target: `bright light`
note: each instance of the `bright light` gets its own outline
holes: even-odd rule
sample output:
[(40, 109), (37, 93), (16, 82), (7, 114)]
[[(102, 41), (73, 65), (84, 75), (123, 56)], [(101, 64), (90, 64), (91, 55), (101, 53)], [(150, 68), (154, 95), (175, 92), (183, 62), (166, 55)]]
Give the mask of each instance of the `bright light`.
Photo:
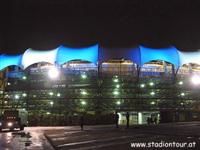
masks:
[(193, 77), (192, 75), (191, 82), (195, 85), (199, 85), (200, 83), (200, 76), (194, 75)]
[(8, 81), (7, 85), (11, 85), (10, 81), (9, 83)]
[(25, 93), (23, 93), (22, 96), (25, 97), (28, 95)]
[(155, 95), (155, 92), (151, 92), (150, 95), (153, 95), (151, 96)]
[(155, 105), (155, 102), (153, 101), (152, 100), (151, 105)]
[(28, 78), (25, 76), (23, 76), (22, 79), (25, 80)]
[(120, 80), (117, 79), (112, 80), (116, 83)]
[(179, 81), (178, 85), (179, 83), (179, 85), (183, 85), (183, 81)]
[(140, 87), (143, 88), (145, 87), (145, 84), (141, 84)]
[(152, 82), (150, 82), (149, 85), (152, 86), (155, 84)]
[(15, 95), (15, 99), (19, 99), (20, 98), (19, 95)]
[(57, 93), (57, 97), (60, 97), (62, 95), (59, 93)]
[(114, 91), (113, 94), (115, 95), (119, 95), (119, 92), (118, 91)]
[(120, 85), (118, 84), (117, 83), (116, 88), (120, 88)]
[(185, 96), (185, 92), (184, 94), (182, 91), (181, 96)]
[(81, 74), (81, 78), (84, 79), (88, 78), (87, 77), (87, 75), (85, 74)]
[(55, 94), (53, 92), (49, 92), (49, 95), (53, 96)]
[(13, 124), (12, 122), (8, 122), (8, 124), (6, 124), (10, 127), (14, 125)]
[(117, 101), (116, 104), (119, 105), (122, 103), (119, 101)]
[(85, 101), (81, 101), (81, 105), (86, 105), (86, 102)]
[(55, 103), (52, 101), (51, 100), (50, 105), (53, 105)]
[(81, 94), (83, 95), (87, 95), (87, 92), (86, 91), (82, 91)]
[(0, 126), (2, 126), (2, 123), (0, 121)]
[(47, 115), (52, 114), (50, 112), (46, 112)]
[(55, 79), (58, 78), (59, 74), (59, 72), (57, 68), (54, 67), (52, 68), (48, 71), (48, 75), (51, 79)]

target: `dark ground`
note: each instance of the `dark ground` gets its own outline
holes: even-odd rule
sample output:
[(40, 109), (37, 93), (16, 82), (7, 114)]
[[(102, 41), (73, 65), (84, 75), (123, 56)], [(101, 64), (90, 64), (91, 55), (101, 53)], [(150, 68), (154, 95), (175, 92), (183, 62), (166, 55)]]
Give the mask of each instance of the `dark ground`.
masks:
[[(145, 126), (147, 125), (130, 127), (130, 129), (126, 129), (125, 127), (121, 127), (117, 129), (113, 126), (105, 126), (85, 127), (85, 131), (80, 131), (79, 127), (74, 127), (67, 129), (46, 131), (45, 133), (50, 142), (54, 147), (56, 149), (63, 149), (61, 150), (70, 149), (78, 149), (82, 150), (97, 149), (109, 150), (116, 149), (114, 150), (137, 149), (154, 149), (152, 150), (161, 149), (200, 149), (200, 122), (193, 122), (189, 123), (171, 123), (167, 124), (155, 125)], [(177, 142), (184, 143), (190, 144), (192, 148), (187, 147), (183, 148), (163, 148), (165, 147), (160, 148), (156, 147), (148, 148), (135, 148), (131, 147), (131, 143), (136, 142), (142, 143), (143, 142), (147, 143), (148, 142)], [(191, 144), (195, 143), (195, 147)]]

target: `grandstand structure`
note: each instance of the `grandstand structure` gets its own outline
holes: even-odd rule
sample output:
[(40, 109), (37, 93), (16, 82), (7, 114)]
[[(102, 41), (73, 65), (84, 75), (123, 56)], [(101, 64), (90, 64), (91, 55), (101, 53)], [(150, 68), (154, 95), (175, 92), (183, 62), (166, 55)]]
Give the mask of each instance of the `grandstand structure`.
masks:
[(92, 46), (81, 48), (71, 48), (63, 46), (50, 50), (35, 50), (30, 48), (20, 55), (12, 55), (0, 54), (0, 108), (1, 112), (8, 109), (24, 109), (28, 111), (29, 115), (29, 125), (69, 125), (78, 123), (78, 116), (83, 113), (86, 117), (87, 124), (106, 123), (113, 123), (114, 120), (113, 113), (118, 112), (120, 116), (120, 123), (123, 124), (126, 112), (130, 113), (130, 121), (134, 124), (145, 124), (148, 117), (157, 117), (160, 122), (181, 121), (200, 120), (200, 109), (199, 104), (200, 94), (199, 90), (200, 80), (200, 51), (186, 52), (181, 51), (172, 46), (165, 48), (150, 48), (140, 45), (133, 48), (102, 48), (97, 44)]

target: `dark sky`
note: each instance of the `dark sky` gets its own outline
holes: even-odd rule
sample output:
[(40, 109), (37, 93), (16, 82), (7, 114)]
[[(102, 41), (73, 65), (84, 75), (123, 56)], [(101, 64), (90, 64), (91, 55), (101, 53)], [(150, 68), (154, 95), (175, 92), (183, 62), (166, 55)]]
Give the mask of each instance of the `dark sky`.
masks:
[(191, 50), (200, 48), (200, 3), (193, 0), (183, 1), (185, 0), (11, 0), (1, 6), (1, 12), (0, 47), (0, 53), (19, 53), (23, 52), (30, 47), (36, 49), (52, 49), (62, 44), (66, 46), (77, 47), (85, 46), (97, 43), (104, 47), (126, 47), (135, 46), (139, 44), (143, 44), (150, 47), (164, 47), (169, 45), (173, 45), (182, 50)]

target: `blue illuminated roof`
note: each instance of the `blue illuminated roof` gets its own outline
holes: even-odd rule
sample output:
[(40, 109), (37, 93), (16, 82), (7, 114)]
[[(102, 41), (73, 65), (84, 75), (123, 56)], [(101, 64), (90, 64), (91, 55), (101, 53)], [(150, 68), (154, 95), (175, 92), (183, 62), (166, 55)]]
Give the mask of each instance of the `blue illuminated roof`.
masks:
[(25, 69), (31, 65), (36, 63), (45, 62), (50, 63), (54, 65), (61, 65), (67, 62), (74, 60), (81, 60), (88, 61), (95, 64), (99, 61), (100, 63), (106, 61), (113, 59), (127, 59), (132, 61), (138, 65), (138, 66), (142, 66), (146, 63), (157, 60), (164, 61), (168, 62), (172, 64), (177, 68), (183, 64), (194, 63), (200, 64), (200, 51), (190, 52), (183, 52), (179, 51), (173, 46), (165, 48), (149, 48), (141, 45), (137, 47), (133, 48), (99, 48), (98, 44), (83, 48), (72, 48), (61, 46), (57, 48), (52, 50), (44, 51), (34, 50), (29, 48), (21, 55), (0, 55), (0, 70), (1, 70), (9, 66), (14, 66), (12, 65), (18, 66)]
[(88, 61), (93, 63), (97, 63), (98, 59), (98, 45), (93, 45), (95, 46), (92, 46), (84, 48), (70, 48), (62, 46), (58, 47), (57, 60), (57, 64), (59, 64), (60, 65), (72, 60), (83, 60)]
[(192, 52), (182, 52), (178, 51), (180, 59), (180, 66), (184, 65), (185, 64), (193, 63), (198, 64), (200, 65), (200, 50)]
[(24, 69), (28, 67), (33, 64), (43, 62), (52, 63), (50, 64), (55, 64), (57, 56), (57, 49), (56, 49), (45, 51), (34, 50), (30, 48), (26, 50), (23, 55), (22, 60), (22, 65), (24, 68)]
[[(179, 65), (179, 56), (178, 51), (175, 47), (161, 48), (157, 49), (144, 47), (145, 46), (139, 46), (140, 52), (140, 63), (139, 65), (141, 66), (146, 63), (154, 60), (159, 60), (168, 62), (176, 66), (177, 67), (179, 67), (180, 63)], [(137, 57), (139, 56), (136, 56), (137, 60), (138, 59)]]
[(0, 55), (0, 70), (2, 70), (7, 67), (10, 66), (17, 66), (22, 67), (21, 64), (22, 55)]

